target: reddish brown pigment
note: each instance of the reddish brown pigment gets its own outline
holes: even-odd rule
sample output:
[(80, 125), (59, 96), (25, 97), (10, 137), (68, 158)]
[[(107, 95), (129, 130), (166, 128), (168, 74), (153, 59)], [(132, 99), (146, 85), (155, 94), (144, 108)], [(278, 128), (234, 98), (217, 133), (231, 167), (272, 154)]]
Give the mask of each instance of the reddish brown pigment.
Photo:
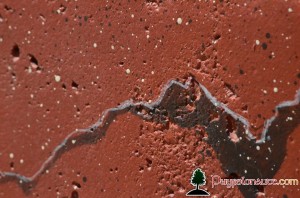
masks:
[[(60, 1), (6, 1), (0, 1), (0, 80), (1, 84), (0, 95), (1, 99), (0, 120), (0, 171), (10, 171), (29, 176), (35, 173), (53, 150), (67, 134), (77, 128), (84, 128), (95, 122), (103, 111), (131, 98), (137, 101), (155, 100), (164, 84), (171, 79), (181, 79), (191, 74), (208, 89), (215, 97), (246, 118), (252, 123), (253, 129), (259, 137), (265, 119), (272, 116), (274, 107), (280, 102), (293, 99), (296, 91), (299, 87), (300, 69), (299, 53), (300, 41), (300, 7), (298, 1), (256, 1), (245, 4), (236, 2), (220, 1), (213, 2), (129, 1), (110, 3), (103, 1)], [(185, 197), (185, 193), (193, 188), (189, 183), (192, 170), (198, 167), (203, 168), (208, 178), (212, 173), (226, 177), (222, 170), (216, 154), (207, 143), (196, 140), (195, 129), (183, 129), (173, 125), (167, 130), (154, 123), (144, 121), (130, 114), (125, 114), (118, 118), (110, 127), (105, 137), (96, 144), (79, 147), (65, 153), (31, 191), (28, 197), (155, 197), (170, 196)], [(299, 134), (300, 130), (298, 126), (288, 138), (286, 159), (274, 178), (299, 178)], [(299, 186), (269, 186), (264, 191), (267, 197), (278, 196), (299, 197)], [(25, 195), (19, 186), (11, 182), (0, 184), (0, 197), (24, 197)], [(222, 186), (212, 189), (209, 178), (206, 187), (212, 196), (242, 197), (238, 188), (230, 189)], [(210, 149), (212, 156), (198, 154)]]

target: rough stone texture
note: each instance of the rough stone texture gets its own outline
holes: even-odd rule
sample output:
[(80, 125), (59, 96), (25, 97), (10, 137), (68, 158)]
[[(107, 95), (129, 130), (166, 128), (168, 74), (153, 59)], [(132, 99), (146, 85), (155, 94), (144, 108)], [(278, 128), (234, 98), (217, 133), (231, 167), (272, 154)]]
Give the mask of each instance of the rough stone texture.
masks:
[[(243, 3), (231, 1), (202, 2), (144, 1), (128, 1), (109, 3), (102, 1), (4, 1), (0, 1), (0, 81), (1, 85), (0, 94), (1, 99), (0, 120), (0, 171), (14, 171), (30, 177), (35, 172), (64, 137), (76, 128), (84, 128), (95, 122), (103, 111), (131, 98), (136, 101), (147, 101), (156, 99), (164, 84), (171, 79), (182, 79), (187, 76), (192, 75), (200, 82), (220, 101), (249, 120), (253, 125), (252, 129), (259, 138), (264, 119), (271, 117), (275, 106), (282, 101), (294, 99), (295, 91), (299, 88), (300, 66), (299, 60), (300, 32), (300, 7), (298, 1), (258, 1)], [(184, 197), (185, 193), (192, 187), (189, 183), (191, 172), (195, 167), (201, 167), (207, 175), (218, 174), (224, 177), (228, 176), (222, 170), (222, 165), (211, 147), (204, 142), (197, 139), (194, 128), (184, 129), (174, 125), (165, 130), (155, 123), (143, 121), (129, 113), (118, 118), (109, 128), (105, 137), (96, 144), (82, 146), (65, 153), (46, 174), (42, 176), (28, 197), (77, 197), (88, 197), (92, 195), (104, 197), (113, 197), (121, 194), (122, 197), (167, 196)], [(299, 178), (299, 127), (294, 129), (287, 141), (287, 156), (274, 178)], [(265, 188), (265, 196), (294, 197), (300, 196), (299, 187), (287, 187), (269, 186)], [(24, 192), (14, 183), (0, 184), (0, 197), (24, 197)], [(238, 188), (228, 190), (224, 187), (212, 188), (208, 180), (207, 189), (213, 196), (242, 197)], [(200, 153), (210, 149), (211, 156), (204, 155), (204, 161)], [(9, 153), (13, 153), (12, 160)]]

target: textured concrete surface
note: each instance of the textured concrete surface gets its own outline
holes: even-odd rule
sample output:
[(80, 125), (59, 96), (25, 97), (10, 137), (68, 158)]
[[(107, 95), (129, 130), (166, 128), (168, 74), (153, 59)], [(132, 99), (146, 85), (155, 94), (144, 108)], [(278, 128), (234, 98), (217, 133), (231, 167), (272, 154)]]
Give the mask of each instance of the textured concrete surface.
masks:
[[(249, 120), (254, 135), (259, 138), (263, 127), (264, 121), (274, 115), (275, 106), (281, 102), (294, 99), (299, 86), (300, 72), (299, 50), (300, 44), (300, 6), (298, 1), (254, 1), (243, 3), (231, 1), (195, 1), (184, 2), (162, 1), (118, 1), (114, 2), (94, 1), (0, 1), (0, 83), (1, 108), (0, 113), (0, 172), (14, 172), (29, 176), (33, 175), (50, 155), (54, 148), (72, 131), (89, 126), (95, 122), (105, 110), (114, 107), (126, 100), (149, 102), (156, 100), (164, 85), (172, 78), (183, 82), (188, 76), (192, 76), (209, 90), (213, 96), (233, 110)], [(105, 136), (95, 144), (89, 144), (78, 147), (64, 153), (48, 171), (40, 177), (38, 183), (26, 195), (15, 182), (0, 183), (0, 197), (7, 197), (106, 197), (113, 197), (119, 195), (123, 197), (185, 197), (185, 193), (193, 187), (188, 183), (192, 172), (197, 167), (202, 168), (208, 176), (212, 174), (219, 174), (223, 177), (228, 177), (214, 149), (199, 137), (199, 133), (208, 135), (202, 126), (183, 128), (171, 122), (167, 128), (156, 122), (146, 121), (127, 113), (117, 118), (109, 127)], [(273, 178), (299, 178), (299, 125), (289, 135), (286, 139), (287, 144), (278, 149), (287, 155)], [(266, 197), (299, 197), (299, 186), (268, 186), (262, 190)], [(212, 189), (209, 181), (205, 187), (213, 195), (220, 197), (243, 197), (238, 188), (230, 189), (220, 186)]]

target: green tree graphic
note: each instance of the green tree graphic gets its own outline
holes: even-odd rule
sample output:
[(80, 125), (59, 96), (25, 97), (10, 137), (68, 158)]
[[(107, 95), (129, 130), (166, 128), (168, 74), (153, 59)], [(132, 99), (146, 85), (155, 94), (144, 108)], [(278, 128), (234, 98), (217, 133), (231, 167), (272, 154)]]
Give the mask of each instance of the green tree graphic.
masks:
[(195, 169), (191, 178), (191, 184), (197, 187), (196, 188), (198, 191), (198, 186), (200, 185), (204, 185), (206, 183), (206, 179), (205, 174), (200, 168), (196, 168), (198, 169)]

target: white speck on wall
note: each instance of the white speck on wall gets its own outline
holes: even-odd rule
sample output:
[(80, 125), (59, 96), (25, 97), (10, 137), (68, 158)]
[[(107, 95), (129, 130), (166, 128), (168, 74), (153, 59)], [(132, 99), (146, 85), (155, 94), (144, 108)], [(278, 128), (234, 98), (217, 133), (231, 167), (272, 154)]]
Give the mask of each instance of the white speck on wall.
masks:
[(244, 170), (244, 173), (247, 173), (247, 170)]
[(260, 146), (257, 145), (256, 148), (256, 150), (260, 150)]
[(97, 43), (94, 43), (93, 46), (95, 49), (97, 47)]
[(183, 21), (182, 18), (177, 18), (177, 24), (180, 24), (178, 25), (182, 24)]
[(72, 144), (75, 144), (76, 142), (76, 140), (72, 140)]
[(278, 92), (278, 88), (276, 87), (273, 88), (274, 93), (277, 93)]
[(275, 52), (271, 52), (271, 54), (274, 58), (275, 56)]
[(32, 69), (30, 65), (28, 68), (28, 73), (32, 73)]
[(141, 82), (145, 82), (145, 79), (141, 79)]
[(130, 74), (131, 70), (130, 72), (130, 69), (126, 69), (125, 73), (126, 71), (126, 74)]
[(22, 159), (20, 159), (20, 164), (23, 164), (24, 162), (24, 160)]
[(111, 49), (114, 50), (115, 49), (114, 45), (111, 45)]
[(14, 158), (14, 154), (12, 153), (10, 153), (9, 156), (12, 160)]
[(59, 75), (54, 75), (55, 80), (56, 82), (60, 82), (61, 78)]
[(294, 11), (293, 10), (292, 8), (288, 8), (288, 12), (290, 13)]
[(256, 45), (259, 45), (261, 43), (259, 42), (261, 41), (257, 40), (255, 41)]
[(131, 18), (134, 18), (134, 14), (131, 14)]
[(46, 148), (42, 145), (41, 148), (43, 150)]

